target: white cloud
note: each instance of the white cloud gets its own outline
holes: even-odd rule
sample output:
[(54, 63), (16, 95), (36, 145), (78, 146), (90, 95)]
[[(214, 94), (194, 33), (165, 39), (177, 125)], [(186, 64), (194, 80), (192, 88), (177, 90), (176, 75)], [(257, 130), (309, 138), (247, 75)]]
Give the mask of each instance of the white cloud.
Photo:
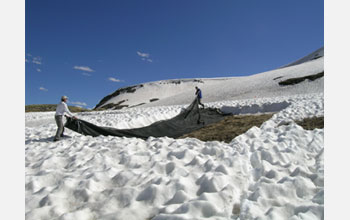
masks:
[(150, 54), (148, 53), (144, 53), (137, 51), (137, 54), (140, 56), (141, 60), (148, 62), (152, 62), (154, 61), (150, 58)]
[(147, 58), (142, 58), (143, 61), (152, 62), (153, 62), (153, 60), (148, 58), (146, 59)]
[(45, 87), (40, 87), (39, 90), (47, 92), (48, 90), (49, 89), (43, 88)]
[(87, 76), (91, 76), (91, 74), (84, 72), (83, 71), (82, 75)]
[(85, 66), (74, 66), (73, 69), (75, 69), (89, 72), (93, 72), (95, 71), (90, 68), (91, 67)]
[(147, 53), (144, 53), (137, 51), (137, 53), (140, 57), (147, 58), (151, 55)]
[(70, 102), (70, 103), (79, 107), (83, 106), (87, 106), (87, 104), (86, 103), (77, 101), (78, 102)]
[(114, 82), (122, 82), (122, 80), (114, 78), (115, 77), (109, 77), (108, 80)]
[(37, 70), (36, 68), (37, 72), (41, 72), (41, 69), (37, 68)]
[(32, 63), (40, 65), (42, 64), (42, 58), (38, 56), (39, 57), (33, 57)]
[(33, 63), (39, 65), (43, 64), (42, 63), (42, 57), (38, 56), (35, 57), (28, 53), (27, 52), (27, 57), (25, 58), (25, 62), (29, 63)]

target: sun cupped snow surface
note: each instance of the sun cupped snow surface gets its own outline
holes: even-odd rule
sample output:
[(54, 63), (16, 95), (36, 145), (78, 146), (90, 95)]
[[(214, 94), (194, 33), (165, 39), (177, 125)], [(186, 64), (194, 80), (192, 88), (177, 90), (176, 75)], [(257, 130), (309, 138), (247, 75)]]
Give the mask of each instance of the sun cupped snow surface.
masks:
[[(305, 130), (294, 121), (315, 116), (324, 116), (324, 103), (323, 92), (311, 94), (207, 103), (211, 106), (242, 114), (257, 114), (267, 112), (276, 112), (273, 117), (258, 127), (253, 127), (227, 144), (222, 142), (203, 142), (195, 138), (175, 139), (166, 137), (143, 139), (98, 136), (98, 137), (83, 136), (66, 129), (65, 134), (71, 136), (58, 142), (51, 142), (56, 129), (53, 112), (45, 113), (27, 113), (25, 133), (25, 166), (26, 220), (49, 219), (126, 219), (130, 220), (151, 219), (157, 220), (168, 219), (241, 219), (324, 219), (324, 129)], [(184, 106), (175, 106), (153, 107), (114, 111), (83, 113), (76, 115), (82, 119), (100, 125), (121, 128), (143, 127), (157, 121), (170, 118), (179, 113)]]

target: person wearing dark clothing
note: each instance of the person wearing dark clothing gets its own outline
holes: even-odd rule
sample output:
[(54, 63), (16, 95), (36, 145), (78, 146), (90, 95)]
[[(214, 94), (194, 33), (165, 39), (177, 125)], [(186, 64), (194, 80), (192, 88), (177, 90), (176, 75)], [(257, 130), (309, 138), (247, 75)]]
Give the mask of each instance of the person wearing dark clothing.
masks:
[(196, 90), (195, 94), (197, 97), (199, 105), (201, 105), (204, 109), (204, 106), (201, 102), (202, 97), (202, 93), (200, 89), (196, 86), (195, 88)]

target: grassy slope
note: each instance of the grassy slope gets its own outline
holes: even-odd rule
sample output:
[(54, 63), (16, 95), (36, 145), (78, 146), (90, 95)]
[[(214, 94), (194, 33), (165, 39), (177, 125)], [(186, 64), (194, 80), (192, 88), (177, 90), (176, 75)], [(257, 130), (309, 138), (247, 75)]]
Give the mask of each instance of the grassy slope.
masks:
[[(271, 118), (273, 114), (263, 114), (261, 115), (238, 115), (228, 116), (220, 122), (213, 124), (207, 126), (203, 128), (182, 136), (180, 138), (192, 137), (204, 141), (222, 141), (228, 143), (237, 136), (244, 133), (254, 126), (260, 127), (262, 123), (266, 121)], [(324, 117), (315, 117), (313, 118), (307, 118), (301, 121), (296, 121), (297, 124), (308, 130), (312, 130), (316, 128), (324, 128)]]
[[(41, 104), (37, 105), (26, 105), (25, 108), (25, 112), (41, 112), (56, 111), (56, 108), (57, 104)], [(90, 111), (90, 110), (74, 106), (68, 106), (68, 107), (71, 112), (83, 112)]]

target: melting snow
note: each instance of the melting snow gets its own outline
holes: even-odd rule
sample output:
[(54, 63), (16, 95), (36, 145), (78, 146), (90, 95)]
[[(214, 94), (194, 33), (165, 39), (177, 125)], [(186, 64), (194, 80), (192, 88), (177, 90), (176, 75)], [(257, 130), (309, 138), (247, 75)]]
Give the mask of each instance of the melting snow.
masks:
[[(206, 103), (207, 106), (220, 108), (224, 111), (239, 114), (253, 114), (267, 112), (276, 112), (273, 117), (259, 127), (253, 127), (227, 144), (222, 142), (203, 142), (194, 138), (174, 139), (168, 137), (143, 139), (99, 136), (95, 138), (78, 134), (66, 129), (65, 134), (71, 136), (58, 142), (51, 142), (56, 129), (53, 112), (45, 113), (27, 113), (25, 133), (25, 167), (26, 219), (153, 219), (254, 219), (323, 219), (324, 211), (324, 155), (324, 129), (305, 130), (293, 121), (314, 116), (324, 116), (324, 102), (323, 93), (270, 97)], [(171, 118), (180, 112), (184, 105), (137, 108), (127, 110), (81, 113), (77, 117), (99, 125), (120, 128), (130, 128), (146, 126), (156, 121)]]

